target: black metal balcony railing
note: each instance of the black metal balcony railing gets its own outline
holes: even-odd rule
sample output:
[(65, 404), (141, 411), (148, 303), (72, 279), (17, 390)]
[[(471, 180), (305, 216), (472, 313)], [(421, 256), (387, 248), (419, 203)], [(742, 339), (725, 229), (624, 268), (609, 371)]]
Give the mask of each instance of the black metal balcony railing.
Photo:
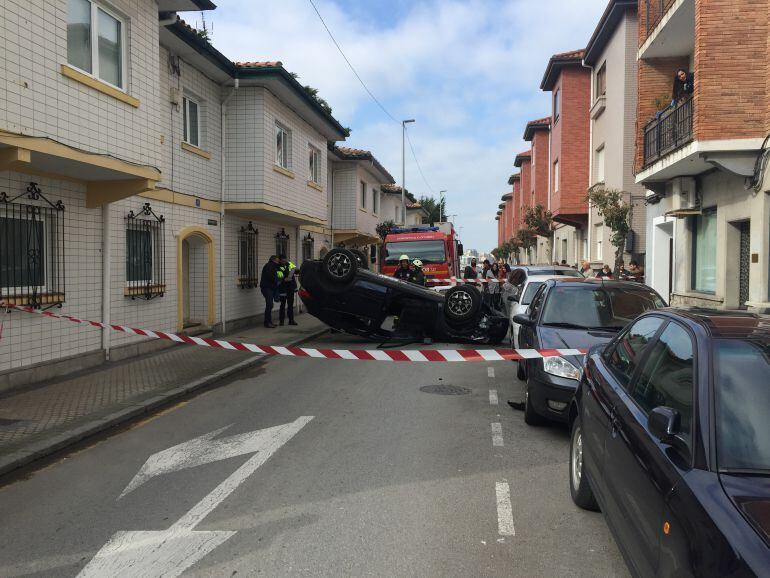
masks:
[(660, 22), (664, 15), (674, 3), (675, 0), (646, 0), (646, 13), (645, 11), (646, 19), (646, 30), (648, 35), (656, 25)]
[(690, 142), (693, 138), (693, 98), (688, 98), (666, 110), (657, 118), (647, 124), (644, 130), (644, 166), (648, 166), (662, 157)]

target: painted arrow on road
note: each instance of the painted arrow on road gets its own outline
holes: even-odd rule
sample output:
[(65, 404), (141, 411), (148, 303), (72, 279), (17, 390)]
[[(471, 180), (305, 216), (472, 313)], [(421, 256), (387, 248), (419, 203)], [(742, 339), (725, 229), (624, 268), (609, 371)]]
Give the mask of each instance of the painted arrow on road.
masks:
[(249, 453), (255, 454), (166, 531), (118, 531), (77, 576), (84, 578), (109, 577), (176, 577), (235, 534), (235, 531), (194, 531), (195, 527), (274, 453), (312, 420), (313, 416), (303, 416), (291, 423), (217, 440), (212, 439), (227, 428), (214, 431), (151, 456), (121, 495), (125, 495), (152, 477), (166, 473)]

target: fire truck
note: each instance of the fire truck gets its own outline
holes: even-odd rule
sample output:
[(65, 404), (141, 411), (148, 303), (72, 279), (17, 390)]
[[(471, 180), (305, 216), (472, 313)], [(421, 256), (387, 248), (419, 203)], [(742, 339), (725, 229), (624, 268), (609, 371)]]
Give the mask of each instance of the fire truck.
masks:
[(408, 255), (410, 260), (419, 259), (423, 262), (423, 270), (427, 280), (445, 278), (461, 275), (459, 259), (462, 254), (463, 249), (451, 222), (444, 222), (431, 224), (417, 225), (395, 228), (385, 237), (380, 268), (382, 274), (392, 276), (399, 264), (400, 255)]

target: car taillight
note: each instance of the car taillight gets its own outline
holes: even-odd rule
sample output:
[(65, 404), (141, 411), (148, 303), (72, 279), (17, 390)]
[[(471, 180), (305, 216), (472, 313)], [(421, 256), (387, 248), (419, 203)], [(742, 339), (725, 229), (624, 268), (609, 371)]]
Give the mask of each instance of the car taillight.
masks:
[(312, 295), (306, 289), (302, 288), (303, 289), (300, 289), (298, 293), (300, 297), (301, 298), (305, 300), (312, 300)]

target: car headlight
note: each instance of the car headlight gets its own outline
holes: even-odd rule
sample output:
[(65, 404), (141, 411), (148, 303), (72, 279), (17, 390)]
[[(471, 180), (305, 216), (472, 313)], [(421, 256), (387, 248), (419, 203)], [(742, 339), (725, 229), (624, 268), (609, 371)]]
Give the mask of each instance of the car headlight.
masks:
[(579, 380), (581, 376), (581, 370), (565, 358), (557, 356), (549, 356), (543, 358), (544, 370), (546, 373), (565, 378), (575, 380)]

